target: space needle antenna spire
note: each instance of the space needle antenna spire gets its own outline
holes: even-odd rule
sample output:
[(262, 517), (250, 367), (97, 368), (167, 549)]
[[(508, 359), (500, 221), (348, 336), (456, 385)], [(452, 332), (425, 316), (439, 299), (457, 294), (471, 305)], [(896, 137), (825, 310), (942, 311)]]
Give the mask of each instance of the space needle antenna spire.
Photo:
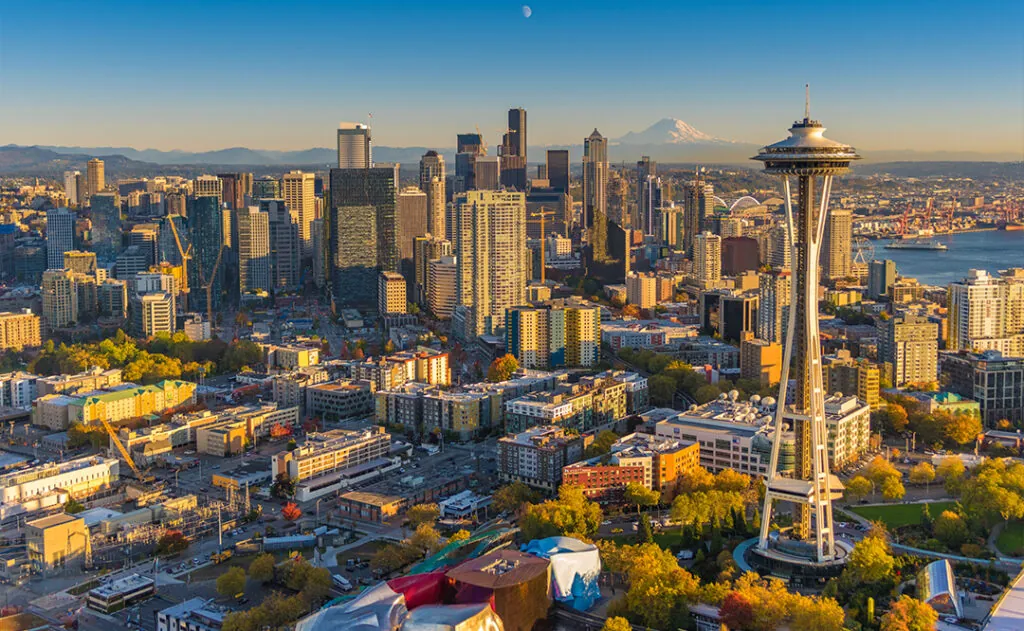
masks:
[(810, 116), (809, 115), (810, 106), (809, 87), (809, 83), (805, 85), (805, 119), (809, 120)]

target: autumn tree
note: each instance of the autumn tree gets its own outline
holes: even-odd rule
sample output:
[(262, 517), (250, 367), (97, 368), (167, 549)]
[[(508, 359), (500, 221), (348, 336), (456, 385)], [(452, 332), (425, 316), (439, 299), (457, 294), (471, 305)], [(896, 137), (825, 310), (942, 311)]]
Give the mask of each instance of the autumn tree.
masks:
[(881, 456), (877, 456), (869, 462), (865, 469), (864, 473), (868, 480), (870, 480), (876, 489), (880, 488), (886, 479), (891, 478), (899, 479), (902, 475), (893, 464)]
[(872, 491), (872, 484), (868, 479), (863, 476), (858, 475), (850, 479), (845, 486), (845, 496), (849, 502), (856, 502), (865, 497)]
[(470, 538), (470, 532), (465, 529), (459, 529), (448, 538), (448, 543), (452, 543), (466, 540)]
[(746, 474), (740, 473), (733, 469), (724, 469), (714, 476), (714, 488), (720, 491), (727, 492), (740, 492), (746, 490), (750, 485), (751, 481), (751, 477)]
[(307, 574), (305, 582), (301, 589), (301, 594), (305, 601), (311, 605), (319, 602), (329, 595), (333, 584), (329, 569), (311, 567)]
[(950, 456), (943, 459), (936, 470), (936, 476), (943, 480), (946, 491), (954, 497), (959, 496), (966, 473), (966, 468), (961, 459), (956, 456)]
[(743, 593), (736, 591), (730, 591), (720, 606), (719, 613), (720, 620), (730, 629), (749, 629), (753, 624), (753, 605)]
[(282, 517), (288, 521), (294, 522), (300, 518), (302, 514), (301, 509), (293, 502), (288, 502), (283, 507), (281, 511)]
[(890, 435), (897, 434), (906, 430), (908, 423), (908, 414), (906, 409), (901, 405), (894, 403), (888, 403), (888, 404), (872, 413), (872, 420), (875, 425), (875, 429)]
[(167, 554), (177, 554), (187, 549), (189, 545), (189, 541), (185, 535), (179, 530), (168, 529), (158, 538), (156, 551), (158, 555)]
[(441, 536), (431, 523), (424, 522), (419, 524), (416, 528), (414, 532), (404, 543), (414, 549), (421, 555), (428, 555), (433, 553), (441, 548)]
[(938, 617), (937, 611), (928, 604), (906, 595), (893, 603), (889, 611), (880, 619), (880, 631), (931, 631), (935, 628)]
[(843, 631), (845, 615), (843, 610), (836, 600), (824, 597), (795, 595), (791, 610), (791, 618), (789, 626), (792, 631)]
[(929, 485), (936, 478), (936, 472), (934, 467), (925, 460), (912, 467), (907, 477), (911, 483), (919, 485)]
[(905, 495), (905, 488), (901, 481), (896, 477), (890, 476), (883, 480), (881, 487), (883, 498), (889, 500), (895, 500), (902, 499)]
[(254, 580), (263, 583), (268, 583), (274, 579), (274, 574), (276, 563), (272, 554), (267, 553), (263, 553), (254, 558), (250, 564), (248, 570), (248, 576)]
[(686, 494), (701, 491), (708, 491), (715, 488), (715, 476), (702, 467), (698, 466), (678, 478), (676, 484), (676, 494)]
[(487, 374), (487, 380), (490, 382), (501, 382), (510, 379), (519, 368), (519, 364), (516, 358), (512, 354), (507, 354), (493, 360), (488, 369)]
[(626, 618), (617, 616), (607, 618), (600, 631), (632, 631), (632, 626)]
[(580, 535), (588, 537), (597, 531), (602, 518), (602, 511), (598, 504), (587, 499), (579, 486), (565, 484), (560, 487), (557, 499), (529, 505), (520, 521), (520, 527), (527, 540), (562, 535)]
[(942, 512), (934, 521), (933, 526), (933, 530), (935, 537), (948, 547), (955, 550), (959, 548), (967, 539), (969, 535), (968, 526), (961, 516), (956, 513), (947, 510)]
[(240, 567), (231, 567), (216, 579), (216, 590), (222, 597), (229, 598), (244, 591), (246, 578), (245, 571)]
[(854, 581), (860, 584), (878, 582), (888, 578), (892, 575), (895, 564), (895, 560), (890, 553), (888, 544), (883, 537), (871, 533), (856, 544), (850, 554), (846, 570)]

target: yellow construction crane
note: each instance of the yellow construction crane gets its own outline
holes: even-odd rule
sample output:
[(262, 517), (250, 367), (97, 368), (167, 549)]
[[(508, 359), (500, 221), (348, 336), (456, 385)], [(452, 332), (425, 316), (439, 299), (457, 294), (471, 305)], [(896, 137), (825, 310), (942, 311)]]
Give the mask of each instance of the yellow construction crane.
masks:
[(191, 258), (192, 244), (190, 243), (187, 251), (183, 249), (179, 234), (174, 221), (174, 215), (169, 215), (167, 219), (170, 225), (176, 246), (182, 261), (182, 283), (181, 287), (182, 299), (182, 310), (188, 313), (188, 299), (189, 295), (188, 274), (188, 260)]
[(542, 206), (538, 211), (530, 213), (528, 220), (539, 219), (541, 240), (540, 249), (540, 281), (543, 286), (546, 282), (546, 274), (545, 270), (546, 264), (546, 238), (545, 221), (547, 217), (553, 217), (555, 213)]
[(135, 475), (137, 479), (144, 483), (152, 483), (155, 479), (153, 476), (145, 475), (137, 468), (130, 454), (122, 444), (115, 430), (103, 416), (100, 416), (99, 419), (106, 431), (124, 459)]

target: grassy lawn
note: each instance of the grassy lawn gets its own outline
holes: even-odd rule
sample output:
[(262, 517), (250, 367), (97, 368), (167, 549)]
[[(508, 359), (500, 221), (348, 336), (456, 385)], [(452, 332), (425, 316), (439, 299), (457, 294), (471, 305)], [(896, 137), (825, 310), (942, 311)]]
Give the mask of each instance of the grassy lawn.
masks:
[(1006, 523), (999, 535), (996, 542), (996, 546), (1002, 553), (1013, 556), (1020, 556), (1024, 551), (1024, 522), (1020, 521), (1016, 521)]
[[(850, 507), (848, 510), (872, 521), (881, 521), (889, 528), (895, 528), (908, 525), (919, 524), (921, 520), (922, 504), (894, 504), (881, 506), (862, 506)], [(951, 509), (955, 504), (952, 500), (947, 502), (935, 502), (929, 503), (929, 510), (933, 520), (945, 510)]]
[(390, 542), (382, 540), (376, 540), (368, 542), (357, 547), (340, 552), (336, 556), (338, 566), (344, 567), (347, 560), (351, 558), (358, 558), (366, 560), (370, 560), (377, 551), (386, 546)]

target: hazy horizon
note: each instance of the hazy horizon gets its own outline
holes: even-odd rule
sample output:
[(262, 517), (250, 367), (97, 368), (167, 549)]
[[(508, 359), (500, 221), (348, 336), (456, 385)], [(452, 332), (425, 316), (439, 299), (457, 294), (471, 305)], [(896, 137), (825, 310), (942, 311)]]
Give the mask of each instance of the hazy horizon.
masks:
[[(122, 0), (112, 0), (83, 10), (72, 2), (7, 2), (0, 28), (0, 72), (5, 90), (0, 106), (0, 138), (3, 144), (133, 148), (198, 152), (240, 147), (280, 151), (333, 146), (336, 124), (345, 119), (371, 123), (376, 146), (451, 147), (456, 133), (480, 128), (490, 144), (497, 144), (509, 106), (527, 108), (529, 145), (577, 145), (595, 127), (611, 139), (643, 129), (663, 118), (677, 118), (712, 136), (759, 145), (783, 138), (790, 123), (803, 114), (803, 83), (811, 83), (811, 114), (825, 123), (830, 137), (877, 151), (902, 150), (1021, 154), (1024, 140), (1024, 7), (1006, 2), (903, 4), (864, 2), (852, 9), (805, 2), (672, 4), (644, 9), (619, 3), (531, 2), (532, 17), (524, 18), (521, 3), (393, 2), (385, 11), (372, 4), (185, 2), (166, 12)], [(46, 23), (42, 36), (40, 17), (65, 16)]]

